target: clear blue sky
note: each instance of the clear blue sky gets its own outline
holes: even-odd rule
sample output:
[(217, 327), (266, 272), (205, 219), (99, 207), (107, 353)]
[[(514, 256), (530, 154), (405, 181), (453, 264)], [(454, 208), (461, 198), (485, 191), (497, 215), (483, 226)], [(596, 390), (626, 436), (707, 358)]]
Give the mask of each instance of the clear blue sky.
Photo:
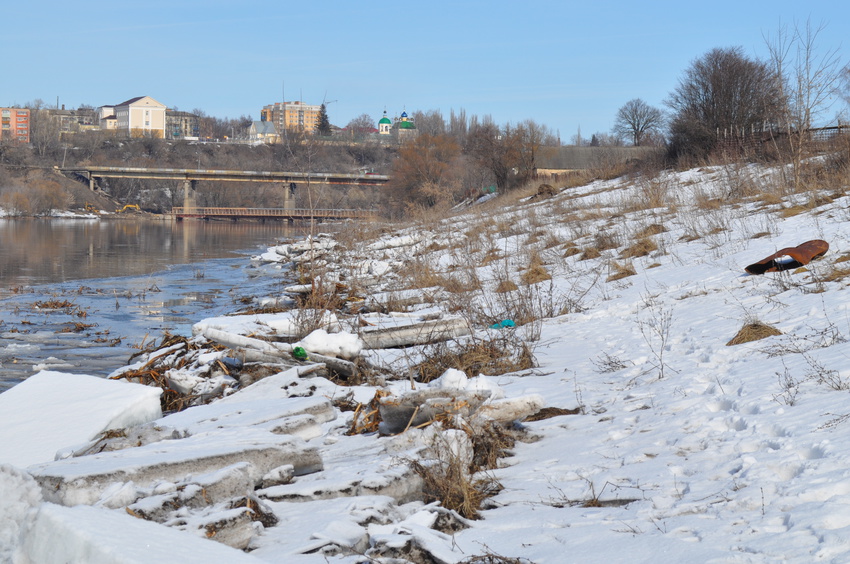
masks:
[(377, 121), (385, 108), (390, 115), (415, 111), (464, 109), (468, 115), (491, 115), (498, 124), (532, 119), (558, 132), (565, 143), (580, 129), (585, 139), (595, 132), (610, 132), (618, 108), (635, 97), (660, 108), (690, 63), (713, 48), (740, 46), (750, 56), (766, 57), (764, 34), (774, 34), (782, 24), (826, 24), (818, 39), (822, 50), (838, 49), (843, 65), (850, 61), (850, 0), (713, 1), (708, 2), (562, 1), (459, 1), (397, 2), (377, 1), (149, 0), (144, 2), (50, 1), (6, 3), (2, 10), (3, 30), (0, 34), (0, 106), (19, 105), (39, 99), (49, 104), (108, 106), (143, 94), (184, 111), (199, 109), (218, 117), (258, 116), (262, 106), (286, 99), (318, 104), (326, 100), (331, 123), (342, 126), (365, 112)]

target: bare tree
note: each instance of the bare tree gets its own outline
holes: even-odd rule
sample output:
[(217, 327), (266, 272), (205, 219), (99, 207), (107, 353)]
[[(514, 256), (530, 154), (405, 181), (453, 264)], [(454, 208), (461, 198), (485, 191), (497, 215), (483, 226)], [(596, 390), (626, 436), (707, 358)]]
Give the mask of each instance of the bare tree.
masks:
[(850, 105), (850, 64), (846, 65), (841, 73), (842, 77), (842, 96), (847, 104)]
[(411, 116), (420, 134), (427, 134), (433, 136), (446, 134), (446, 126), (445, 121), (440, 110), (430, 110), (426, 112), (416, 111), (412, 112)]
[(674, 91), (665, 103), (674, 111), (670, 127), (672, 152), (677, 156), (707, 157), (715, 148), (720, 135), (727, 131), (762, 128), (765, 123), (774, 123), (783, 104), (782, 95), (769, 64), (746, 57), (740, 48), (715, 48), (692, 63)]
[(433, 136), (421, 133), (417, 137), (400, 147), (398, 157), (393, 164), (393, 178), (387, 188), (389, 197), (387, 203), (397, 211), (409, 210), (416, 207), (432, 208), (453, 205), (462, 194), (462, 183), (457, 179), (458, 162), (461, 156), (461, 148), (452, 137), (445, 135)]
[(782, 109), (780, 124), (787, 134), (793, 167), (793, 188), (799, 191), (801, 180), (801, 164), (811, 140), (810, 130), (831, 106), (839, 91), (842, 72), (848, 72), (847, 67), (841, 68), (837, 49), (830, 49), (818, 54), (817, 38), (826, 26), (822, 24), (815, 29), (808, 20), (804, 28), (794, 25), (792, 32), (783, 27), (772, 37), (765, 37), (774, 71), (777, 87), (786, 102)]
[(354, 118), (347, 124), (346, 128), (351, 136), (357, 139), (359, 139), (375, 131), (375, 122), (371, 116), (365, 113), (364, 113)]
[(514, 128), (507, 126), (500, 128), (487, 117), (484, 122), (479, 124), (473, 119), (466, 139), (465, 152), (481, 166), (489, 171), (492, 175), (500, 192), (503, 192), (513, 187), (520, 158), (519, 147), (519, 138)]
[(638, 97), (629, 101), (618, 110), (613, 129), (614, 136), (629, 138), (634, 146), (640, 146), (644, 140), (654, 132), (658, 131), (662, 128), (664, 120), (661, 110), (651, 106)]
[(524, 120), (515, 129), (518, 140), (518, 160), (517, 173), (520, 181), (527, 181), (532, 178), (536, 171), (537, 161), (542, 146), (557, 146), (557, 141), (547, 126), (538, 123), (533, 120)]
[(620, 147), (624, 145), (624, 142), (622, 138), (619, 134), (609, 134), (602, 132), (598, 132), (591, 135), (590, 147)]
[(25, 105), (30, 111), (30, 141), (36, 153), (39, 157), (43, 157), (59, 149), (60, 143), (60, 130), (58, 121), (52, 118), (49, 113), (46, 105), (40, 98)]
[(456, 138), (459, 143), (463, 143), (468, 132), (469, 126), (465, 109), (461, 109), (456, 113), (453, 108), (450, 112), (450, 115), (448, 127), (448, 134)]

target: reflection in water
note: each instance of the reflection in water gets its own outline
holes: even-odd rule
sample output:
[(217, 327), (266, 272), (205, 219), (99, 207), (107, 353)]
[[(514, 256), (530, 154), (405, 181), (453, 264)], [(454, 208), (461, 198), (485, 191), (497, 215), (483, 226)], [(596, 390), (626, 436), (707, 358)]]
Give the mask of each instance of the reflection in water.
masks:
[(180, 222), (137, 220), (126, 220), (0, 219), (0, 297), (9, 294), (9, 290), (20, 286), (85, 279), (143, 275), (161, 270), (169, 265), (191, 263), (215, 258), (232, 257), (234, 252), (273, 244), (280, 238), (300, 236), (304, 228), (276, 222), (269, 223), (184, 221)]
[[(303, 229), (280, 223), (237, 223), (186, 221), (181, 223), (129, 220), (0, 220), (0, 392), (43, 369), (104, 376), (125, 363), (140, 344), (157, 340), (166, 332), (190, 336), (192, 324), (202, 319), (234, 312), (254, 298), (274, 295), (288, 279), (287, 270), (251, 265), (244, 252), (254, 254), (284, 238), (303, 236)], [(69, 305), (45, 307), (45, 301)]]

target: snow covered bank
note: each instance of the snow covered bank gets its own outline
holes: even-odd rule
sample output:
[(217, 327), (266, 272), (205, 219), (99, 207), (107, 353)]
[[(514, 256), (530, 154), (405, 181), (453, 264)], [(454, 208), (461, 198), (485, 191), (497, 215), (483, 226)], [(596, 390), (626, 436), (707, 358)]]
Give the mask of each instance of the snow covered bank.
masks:
[[(68, 560), (84, 553), (75, 540), (96, 524), (133, 515), (153, 521), (143, 527), (217, 545), (203, 536), (247, 549), (246, 558), (287, 563), (437, 562), (455, 564), (486, 556), (510, 562), (812, 562), (850, 561), (850, 459), (847, 358), (850, 353), (848, 197), (839, 192), (697, 206), (722, 200), (735, 173), (767, 186), (772, 170), (708, 168), (664, 175), (655, 185), (624, 179), (598, 182), (510, 208), (456, 216), (438, 225), (397, 230), (350, 250), (324, 240), (321, 260), (348, 289), (363, 288), (367, 296), (345, 296), (345, 302), (364, 309), (336, 312), (342, 334), (361, 335), (369, 328), (457, 316), (471, 331), (443, 343), (360, 349), (355, 362), (366, 374), (333, 380), (292, 355), (295, 343), (277, 342), (278, 334), (252, 335), (255, 317), (212, 321), (197, 335), (217, 335), (237, 348), (299, 365), (246, 381), (226, 397), (128, 429), (126, 435), (90, 443), (76, 438), (55, 450), (81, 455), (0, 473), (0, 492), (20, 492), (0, 502), (0, 523), (10, 523), (3, 554), (35, 555), (35, 515), (42, 513), (76, 530), (62, 536)], [(499, 422), (517, 434), (494, 468), (474, 475), (499, 482), (474, 521), (431, 502), (411, 461), (433, 470), (472, 456), (464, 430)], [(523, 367), (466, 373), (450, 369), (430, 383), (421, 382), (422, 366), (449, 356), (447, 348), (484, 344), (483, 350), (526, 349), (535, 362)], [(747, 277), (744, 267), (779, 250), (816, 238), (830, 242), (826, 256), (797, 270)], [(775, 329), (772, 337), (729, 345), (742, 327), (756, 320)], [(92, 506), (68, 509), (44, 502), (65, 488)], [(430, 287), (446, 286), (432, 293), (411, 286), (410, 255)], [(670, 186), (660, 207), (646, 210), (647, 190)], [(127, 546), (138, 547), (148, 532), (121, 525)], [(334, 333), (326, 331), (301, 344), (330, 350)], [(361, 267), (372, 259), (390, 267), (377, 277)], [(279, 456), (288, 449), (322, 465)], [(550, 276), (529, 284), (532, 266)], [(158, 469), (177, 468), (173, 456), (187, 465), (171, 474)], [(16, 424), (36, 425), (24, 416)]]

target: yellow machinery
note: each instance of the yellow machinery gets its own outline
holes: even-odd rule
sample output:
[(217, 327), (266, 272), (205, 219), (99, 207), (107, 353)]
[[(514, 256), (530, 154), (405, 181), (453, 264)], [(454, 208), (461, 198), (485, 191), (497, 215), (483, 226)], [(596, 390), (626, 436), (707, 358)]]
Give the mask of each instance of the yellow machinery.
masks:
[(139, 206), (135, 204), (127, 204), (121, 208), (116, 210), (116, 213), (122, 213), (130, 211), (133, 211), (137, 213), (140, 213), (141, 211)]

